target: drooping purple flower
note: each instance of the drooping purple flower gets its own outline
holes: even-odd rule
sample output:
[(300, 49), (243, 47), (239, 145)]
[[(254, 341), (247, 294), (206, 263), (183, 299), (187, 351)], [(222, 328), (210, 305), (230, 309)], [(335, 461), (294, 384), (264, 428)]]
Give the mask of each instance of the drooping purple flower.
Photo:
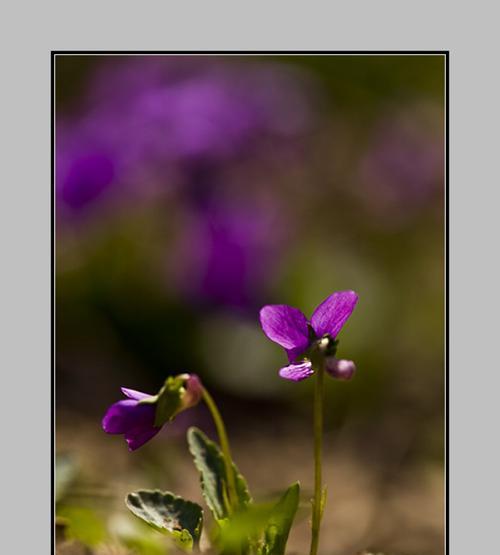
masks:
[(309, 377), (314, 373), (311, 357), (315, 352), (319, 352), (325, 359), (325, 368), (329, 374), (338, 379), (350, 379), (356, 367), (352, 361), (338, 360), (334, 358), (337, 343), (336, 338), (353, 311), (358, 300), (357, 294), (350, 290), (333, 293), (315, 309), (309, 322), (306, 317), (299, 309), (286, 305), (268, 305), (263, 307), (260, 312), (260, 319), (262, 328), (267, 337), (284, 348), (287, 354), (290, 364), (280, 369), (279, 374), (282, 378), (294, 381), (300, 381)]
[[(103, 417), (102, 426), (105, 432), (111, 434), (123, 434), (128, 445), (129, 451), (134, 451), (143, 445), (157, 434), (166, 422), (171, 420), (180, 412), (195, 405), (200, 401), (202, 394), (202, 387), (198, 377), (193, 374), (183, 374), (174, 378), (170, 378), (171, 382), (165, 382), (175, 384), (173, 389), (162, 388), (156, 396), (126, 388), (120, 388), (127, 399), (119, 401), (110, 406)], [(172, 408), (171, 412), (167, 413), (161, 424), (157, 425), (158, 416), (157, 411), (159, 399), (162, 394), (168, 395), (172, 393), (171, 399), (178, 401), (177, 405), (171, 404)]]
[(121, 388), (122, 392), (128, 399), (116, 402), (108, 409), (102, 421), (102, 426), (105, 432), (112, 434), (123, 434), (128, 445), (130, 451), (136, 450), (152, 438), (160, 431), (161, 427), (154, 427), (156, 406), (153, 404), (142, 404), (138, 402), (145, 399), (154, 397), (153, 396), (137, 391), (125, 388)]

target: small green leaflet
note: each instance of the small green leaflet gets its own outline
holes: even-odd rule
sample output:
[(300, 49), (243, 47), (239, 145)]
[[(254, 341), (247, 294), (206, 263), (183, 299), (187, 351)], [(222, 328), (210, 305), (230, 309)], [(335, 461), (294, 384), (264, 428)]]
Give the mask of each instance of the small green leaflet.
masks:
[(274, 507), (266, 528), (264, 535), (264, 542), (262, 547), (259, 551), (259, 555), (284, 555), (289, 533), (298, 507), (300, 494), (300, 486), (297, 481), (289, 487)]
[[(194, 463), (200, 474), (201, 483), (203, 496), (215, 519), (219, 524), (229, 517), (228, 504), (226, 468), (223, 455), (217, 444), (212, 441), (199, 429), (193, 427), (188, 430), (187, 437), (190, 451), (194, 458)], [(251, 501), (246, 481), (233, 462), (233, 469), (235, 473), (236, 487), (240, 508), (246, 507)]]
[(169, 492), (162, 492), (158, 490), (140, 490), (129, 494), (126, 499), (126, 505), (131, 512), (155, 529), (172, 537), (182, 549), (189, 551), (198, 544), (201, 533), (203, 520), (203, 510), (198, 504), (188, 501)]

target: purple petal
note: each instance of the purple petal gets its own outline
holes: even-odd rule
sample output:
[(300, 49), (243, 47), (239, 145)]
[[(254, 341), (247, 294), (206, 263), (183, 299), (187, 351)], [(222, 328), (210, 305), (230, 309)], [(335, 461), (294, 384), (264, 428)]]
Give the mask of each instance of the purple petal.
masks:
[(340, 291), (332, 294), (315, 309), (311, 319), (311, 324), (317, 336), (320, 337), (328, 333), (332, 338), (336, 337), (352, 313), (358, 300), (357, 294), (353, 291)]
[(133, 400), (122, 400), (110, 406), (103, 418), (102, 422), (102, 426), (105, 432), (112, 434), (121, 434), (134, 425), (136, 419), (134, 410), (137, 405), (137, 401)]
[(132, 389), (124, 388), (122, 386), (121, 390), (123, 394), (131, 399), (136, 400), (138, 401), (146, 398), (151, 397), (151, 395), (137, 391)]
[(102, 425), (105, 432), (112, 434), (117, 434), (126, 433), (130, 430), (135, 429), (138, 427), (145, 428), (151, 428), (154, 422), (156, 409), (155, 405), (149, 404), (138, 404), (137, 400), (130, 399), (117, 402), (110, 407), (103, 418)]
[(260, 312), (260, 319), (262, 328), (267, 337), (288, 350), (294, 349), (303, 351), (308, 347), (309, 339), (307, 320), (303, 313), (298, 309), (285, 305), (267, 305), (262, 308)]
[(282, 378), (298, 382), (303, 380), (309, 377), (314, 373), (311, 362), (305, 362), (298, 364), (292, 364), (288, 366), (284, 367), (279, 370), (279, 374)]
[(303, 359), (304, 357), (300, 355), (304, 355), (304, 352), (308, 345), (306, 345), (306, 348), (302, 347), (295, 348), (291, 349), (286, 349), (286, 352), (289, 362), (292, 363), (296, 361), (300, 358)]
[(137, 449), (143, 445), (153, 437), (159, 432), (161, 428), (152, 426), (144, 427), (139, 426), (128, 431), (125, 435), (125, 439), (128, 445), (129, 450), (133, 451)]

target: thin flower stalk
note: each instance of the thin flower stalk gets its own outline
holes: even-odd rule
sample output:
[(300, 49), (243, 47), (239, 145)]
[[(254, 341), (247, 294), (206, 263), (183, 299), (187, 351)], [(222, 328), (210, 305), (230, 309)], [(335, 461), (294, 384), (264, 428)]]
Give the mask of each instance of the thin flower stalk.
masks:
[(228, 438), (224, 422), (215, 402), (205, 387), (202, 387), (202, 397), (208, 408), (214, 421), (216, 427), (220, 445), (223, 454), (225, 467), (226, 471), (229, 502), (229, 512), (232, 513), (238, 508), (238, 499), (236, 487), (236, 482), (234, 470), (232, 464), (232, 457)]
[(322, 449), (323, 427), (323, 411), (324, 389), (324, 366), (321, 362), (316, 369), (316, 377), (314, 399), (314, 492), (311, 537), (310, 555), (316, 555), (318, 550), (320, 529), (321, 524), (323, 499), (322, 474)]
[(323, 424), (324, 380), (325, 373), (338, 380), (350, 380), (356, 369), (354, 361), (336, 358), (338, 343), (337, 337), (354, 310), (359, 296), (352, 290), (335, 292), (325, 299), (314, 311), (309, 321), (299, 309), (286, 305), (265, 305), (260, 312), (261, 326), (266, 336), (285, 349), (289, 364), (278, 371), (281, 378), (297, 382), (316, 376), (313, 411), (314, 415), (313, 429), (314, 439), (314, 497), (312, 501), (312, 511), (310, 555), (317, 555), (319, 544), (321, 520), (326, 500), (326, 491), (322, 484), (322, 446)]

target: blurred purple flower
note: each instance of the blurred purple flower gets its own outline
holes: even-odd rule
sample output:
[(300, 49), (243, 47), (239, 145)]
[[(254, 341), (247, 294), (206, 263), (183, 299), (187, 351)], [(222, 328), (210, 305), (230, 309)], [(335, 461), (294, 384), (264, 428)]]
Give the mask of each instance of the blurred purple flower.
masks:
[(142, 203), (167, 207), (169, 219), (177, 218), (168, 242), (169, 272), (190, 301), (243, 308), (255, 305), (285, 247), (283, 237), (292, 234), (296, 221), (288, 220), (283, 191), (276, 191), (273, 177), (300, 164), (299, 154), (313, 122), (309, 86), (303, 75), (285, 66), (217, 59), (208, 57), (138, 56), (105, 59), (95, 72), (77, 115), (58, 115), (56, 139), (56, 187), (58, 207), (71, 218), (105, 205), (115, 209), (119, 205), (135, 210)]
[(354, 362), (332, 359), (336, 349), (336, 338), (353, 311), (358, 300), (357, 294), (353, 291), (340, 291), (332, 294), (316, 308), (309, 322), (303, 313), (298, 309), (285, 305), (268, 305), (263, 307), (260, 312), (260, 320), (263, 331), (267, 337), (284, 348), (291, 364), (280, 369), (279, 374), (282, 378), (294, 381), (300, 381), (309, 377), (315, 372), (309, 355), (314, 351), (320, 351), (326, 360), (326, 370), (334, 377), (342, 379), (349, 379), (354, 371)]
[(119, 62), (113, 58), (113, 65), (104, 64), (91, 85), (87, 106), (77, 119), (70, 120), (59, 116), (58, 126), (66, 128), (69, 133), (58, 138), (56, 147), (57, 187), (59, 200), (73, 208), (90, 204), (115, 179), (121, 185), (125, 182), (141, 190), (153, 179), (164, 184), (180, 181), (189, 186), (192, 176), (191, 167), (201, 163), (214, 169), (238, 158), (255, 156), (257, 152), (266, 154), (271, 140), (275, 152), (304, 134), (310, 124), (310, 110), (303, 90), (293, 73), (276, 66), (263, 68), (248, 64), (243, 66), (215, 63), (209, 59), (165, 57), (138, 57)]
[(251, 148), (259, 148), (264, 137), (273, 137), (282, 141), (302, 135), (310, 124), (310, 106), (306, 100), (304, 88), (292, 71), (277, 65), (259, 66), (252, 64), (219, 63), (209, 58), (181, 58), (168, 57), (141, 57), (129, 60), (122, 65), (105, 66), (96, 76), (92, 98), (95, 116), (104, 120), (108, 114), (120, 126), (134, 131), (133, 135), (125, 138), (143, 156), (179, 161), (214, 160), (226, 160), (242, 153), (251, 154)]
[(56, 165), (55, 182), (58, 208), (69, 209), (70, 213), (77, 214), (107, 195), (117, 177), (120, 162), (114, 150), (103, 141), (82, 129), (77, 130), (61, 120), (56, 129)]
[(114, 176), (114, 172), (113, 161), (107, 156), (98, 152), (82, 153), (81, 156), (72, 161), (61, 187), (60, 195), (62, 201), (75, 210), (80, 209), (100, 195), (112, 181)]
[(287, 231), (290, 236), (291, 230), (284, 220), (282, 212), (272, 199), (264, 199), (260, 202), (250, 198), (245, 206), (240, 202), (218, 200), (193, 212), (191, 221), (181, 229), (179, 241), (172, 255), (173, 260), (180, 260), (181, 264), (172, 263), (176, 281), (186, 294), (199, 301), (240, 308), (250, 307), (263, 291), (279, 261), (278, 255)]
[(359, 173), (360, 187), (359, 193), (369, 209), (385, 218), (390, 213), (389, 223), (404, 217), (424, 206), (442, 186), (444, 171), (444, 142), (441, 130), (434, 130), (427, 125), (426, 118), (436, 122), (436, 115), (432, 111), (432, 118), (415, 108), (411, 113), (397, 115), (388, 121), (381, 122), (376, 129), (373, 138), (372, 146), (361, 160)]

